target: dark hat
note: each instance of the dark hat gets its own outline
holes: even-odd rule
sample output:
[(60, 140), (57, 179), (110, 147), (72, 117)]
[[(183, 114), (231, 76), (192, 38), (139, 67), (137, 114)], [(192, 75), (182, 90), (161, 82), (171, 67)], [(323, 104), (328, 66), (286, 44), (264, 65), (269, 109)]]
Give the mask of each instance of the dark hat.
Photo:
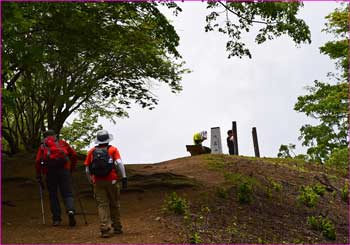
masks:
[(49, 129), (43, 133), (44, 138), (45, 138), (49, 136), (56, 136), (56, 134), (54, 130), (50, 129)]

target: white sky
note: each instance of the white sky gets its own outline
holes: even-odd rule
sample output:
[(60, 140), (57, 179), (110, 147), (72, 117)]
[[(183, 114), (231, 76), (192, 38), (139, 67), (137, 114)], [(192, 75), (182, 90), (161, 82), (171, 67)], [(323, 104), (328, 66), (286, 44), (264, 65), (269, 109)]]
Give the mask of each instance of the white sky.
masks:
[(332, 35), (321, 32), (325, 23), (324, 17), (340, 5), (333, 2), (307, 2), (299, 14), (309, 26), (311, 31), (312, 45), (304, 44), (297, 48), (289, 37), (283, 36), (260, 45), (254, 43), (254, 36), (248, 36), (245, 40), (252, 54), (252, 59), (227, 58), (228, 54), (225, 49), (226, 36), (217, 32), (204, 33), (205, 17), (210, 10), (206, 10), (206, 3), (198, 2), (177, 3), (184, 10), (176, 17), (167, 12), (180, 38), (180, 45), (178, 49), (191, 73), (183, 76), (183, 92), (174, 95), (167, 86), (160, 86), (152, 91), (159, 97), (159, 104), (153, 111), (145, 110), (135, 106), (129, 111), (129, 118), (117, 120), (117, 125), (101, 120), (105, 128), (114, 135), (113, 145), (117, 146), (125, 163), (154, 163), (191, 155), (186, 151), (185, 144), (192, 144), (192, 136), (196, 131), (208, 130), (208, 140), (203, 144), (210, 147), (210, 127), (220, 127), (224, 154), (228, 152), (226, 144), (226, 131), (232, 127), (232, 121), (237, 121), (239, 151), (240, 155), (253, 156), (254, 152), (251, 133), (252, 127), (257, 127), (258, 138), (261, 156), (276, 157), (280, 145), (291, 143), (297, 144), (296, 153), (305, 153), (306, 149), (301, 147), (301, 143), (298, 139), (300, 126), (312, 122), (306, 116), (293, 110), (298, 96), (306, 93), (305, 86), (312, 85), (314, 80), (326, 80), (326, 74), (335, 70), (334, 61), (319, 53), (319, 48), (327, 41), (333, 39)]

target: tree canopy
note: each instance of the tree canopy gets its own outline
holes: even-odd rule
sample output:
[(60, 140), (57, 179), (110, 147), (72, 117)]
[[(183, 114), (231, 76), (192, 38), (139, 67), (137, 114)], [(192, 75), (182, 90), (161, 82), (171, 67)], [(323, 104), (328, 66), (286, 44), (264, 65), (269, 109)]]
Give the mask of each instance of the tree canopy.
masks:
[(347, 154), (348, 105), (349, 107), (348, 94), (348, 86), (347, 82), (348, 76), (348, 53), (349, 45), (347, 37), (348, 33), (347, 24), (348, 16), (348, 11), (347, 6), (336, 10), (326, 17), (328, 21), (324, 31), (334, 34), (335, 40), (328, 42), (320, 48), (321, 53), (325, 54), (336, 61), (340, 75), (332, 74), (330, 77), (336, 81), (329, 83), (321, 81), (315, 81), (313, 86), (308, 88), (308, 95), (298, 96), (298, 100), (295, 106), (295, 110), (313, 118), (318, 119), (320, 123), (317, 125), (305, 125), (300, 129), (301, 133), (300, 139), (304, 140), (302, 144), (308, 147), (307, 152), (312, 159), (322, 162), (327, 162), (330, 158), (335, 165), (334, 159), (339, 159), (338, 165), (347, 166), (346, 156)]
[(242, 40), (242, 36), (246, 33), (250, 32), (253, 26), (259, 26), (258, 33), (255, 38), (255, 42), (259, 44), (263, 43), (268, 40), (271, 40), (284, 34), (288, 35), (297, 45), (304, 43), (311, 43), (311, 33), (305, 21), (297, 17), (298, 10), (303, 6), (303, 2), (258, 2), (250, 1), (244, 2), (228, 1), (224, 3), (219, 1), (210, 1), (207, 8), (213, 10), (206, 18), (207, 24), (205, 28), (206, 31), (218, 31), (228, 36), (229, 40), (227, 41), (226, 48), (229, 53), (229, 58), (236, 56), (241, 58), (245, 56), (252, 57), (250, 50)]
[[(133, 102), (145, 108), (153, 109), (157, 104), (158, 100), (156, 95), (152, 93), (152, 87), (158, 83), (167, 84), (172, 92), (179, 92), (182, 88), (180, 82), (183, 75), (188, 72), (178, 51), (179, 37), (174, 28), (158, 8), (160, 4), (165, 5), (176, 13), (182, 10), (174, 3), (138, 2), (100, 3), (88, 2), (84, 3), (72, 2), (51, 3), (41, 2), (7, 2), (3, 5), (3, 34), (2, 38), (3, 56), (2, 83), (3, 101), (3, 137), (6, 148), (15, 154), (20, 148), (33, 149), (40, 143), (41, 132), (48, 128), (54, 129), (58, 134), (69, 116), (77, 112), (82, 113), (82, 117), (69, 126), (74, 135), (82, 135), (83, 131), (73, 131), (85, 123), (97, 123), (97, 115), (112, 119), (128, 115), (126, 110)], [(206, 31), (217, 30), (228, 35), (227, 49), (230, 57), (252, 56), (242, 40), (242, 32), (248, 32), (256, 24), (262, 26), (255, 39), (258, 44), (287, 33), (295, 43), (310, 42), (310, 31), (304, 21), (295, 17), (303, 3), (298, 2), (284, 3), (208, 2), (208, 8), (214, 10), (207, 18)], [(226, 20), (222, 27), (219, 18), (224, 12)], [(86, 132), (94, 132), (98, 127), (85, 127)], [(82, 139), (80, 146), (84, 145), (88, 139)]]
[[(157, 98), (150, 89), (156, 83), (167, 83), (173, 93), (182, 90), (180, 81), (186, 70), (177, 49), (179, 38), (174, 28), (157, 8), (158, 4), (153, 2), (127, 3), (49, 3), (41, 2), (33, 3), (8, 2), (3, 4), (3, 90), (4, 94), (3, 109), (3, 135), (13, 152), (18, 148), (18, 139), (26, 146), (32, 147), (37, 146), (40, 140), (40, 131), (49, 128), (60, 131), (65, 121), (71, 114), (79, 109), (87, 109), (111, 119), (126, 115), (125, 109), (133, 102), (151, 110), (157, 103)], [(176, 5), (168, 4), (168, 8), (176, 8)]]

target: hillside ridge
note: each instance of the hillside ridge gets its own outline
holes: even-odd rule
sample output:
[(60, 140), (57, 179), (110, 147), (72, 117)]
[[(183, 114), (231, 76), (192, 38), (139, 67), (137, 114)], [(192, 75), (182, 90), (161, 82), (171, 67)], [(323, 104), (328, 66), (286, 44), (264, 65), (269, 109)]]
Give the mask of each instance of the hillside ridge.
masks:
[[(87, 215), (88, 225), (84, 225), (82, 217), (77, 216), (78, 226), (71, 230), (67, 226), (51, 227), (47, 193), (45, 194), (46, 225), (41, 224), (40, 204), (38, 190), (34, 177), (34, 162), (28, 159), (4, 158), (2, 164), (2, 192), (3, 230), (2, 243), (181, 243), (335, 243), (348, 243), (348, 204), (341, 199), (341, 191), (348, 180), (347, 172), (293, 159), (267, 158), (259, 158), (222, 155), (203, 155), (179, 158), (153, 164), (127, 164), (126, 168), (129, 180), (129, 189), (122, 192), (121, 209), (121, 217), (125, 233), (119, 236), (114, 236), (106, 240), (98, 237), (98, 225), (97, 212), (91, 189), (85, 178), (81, 161), (73, 177), (77, 195), (82, 201), (84, 210)], [(325, 237), (324, 232), (312, 229), (307, 221), (309, 217), (320, 217), (328, 218), (334, 226), (336, 236), (335, 240)], [(303, 188), (317, 185), (325, 188), (323, 195), (318, 197), (315, 207), (308, 207), (299, 200)], [(175, 192), (176, 198), (170, 201), (179, 204), (183, 199), (186, 203), (185, 214), (175, 214), (169, 207), (169, 199)], [(78, 213), (82, 212), (77, 204)], [(247, 201), (242, 202), (246, 197)]]

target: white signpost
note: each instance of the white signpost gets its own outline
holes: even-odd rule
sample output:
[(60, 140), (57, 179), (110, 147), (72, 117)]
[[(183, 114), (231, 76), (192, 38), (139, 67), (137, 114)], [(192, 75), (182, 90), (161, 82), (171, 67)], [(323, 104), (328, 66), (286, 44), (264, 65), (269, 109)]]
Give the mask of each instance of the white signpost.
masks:
[(215, 127), (211, 128), (211, 153), (214, 154), (222, 154), (222, 149), (221, 138), (220, 127)]

